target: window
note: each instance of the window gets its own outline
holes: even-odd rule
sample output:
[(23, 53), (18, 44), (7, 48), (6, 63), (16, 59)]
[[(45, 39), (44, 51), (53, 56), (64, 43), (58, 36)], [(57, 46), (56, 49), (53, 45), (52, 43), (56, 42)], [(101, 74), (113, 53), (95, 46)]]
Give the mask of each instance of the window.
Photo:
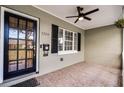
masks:
[(63, 54), (76, 53), (77, 52), (78, 44), (78, 33), (74, 32), (61, 28), (59, 28), (58, 35), (58, 54)]

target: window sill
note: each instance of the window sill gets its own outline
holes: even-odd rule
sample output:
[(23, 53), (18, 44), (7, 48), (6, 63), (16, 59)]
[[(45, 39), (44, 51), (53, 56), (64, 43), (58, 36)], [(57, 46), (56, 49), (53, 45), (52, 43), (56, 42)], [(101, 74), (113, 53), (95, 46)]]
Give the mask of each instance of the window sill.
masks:
[(72, 54), (78, 53), (78, 51), (59, 51), (58, 54), (59, 55)]

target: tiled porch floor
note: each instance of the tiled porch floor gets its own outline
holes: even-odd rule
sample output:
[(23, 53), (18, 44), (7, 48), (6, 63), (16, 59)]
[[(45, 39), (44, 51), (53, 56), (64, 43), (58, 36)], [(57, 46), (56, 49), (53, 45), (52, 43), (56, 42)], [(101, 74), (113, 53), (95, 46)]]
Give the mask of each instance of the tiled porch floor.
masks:
[(121, 86), (121, 70), (114, 68), (112, 68), (96, 64), (86, 63), (81, 62), (68, 67), (62, 69), (45, 75), (23, 82), (19, 84), (13, 86), (22, 87), (20, 86), (27, 87), (33, 86), (44, 87), (91, 87), (95, 86), (99, 87), (103, 86), (108, 87), (117, 87)]

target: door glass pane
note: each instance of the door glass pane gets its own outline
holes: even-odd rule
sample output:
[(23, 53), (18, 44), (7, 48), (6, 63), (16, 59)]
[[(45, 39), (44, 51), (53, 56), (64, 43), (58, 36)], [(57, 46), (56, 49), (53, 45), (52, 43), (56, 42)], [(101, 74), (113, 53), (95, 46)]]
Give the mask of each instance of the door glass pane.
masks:
[(33, 62), (32, 61), (34, 60), (30, 59), (28, 60), (27, 61), (27, 68), (29, 68), (33, 67)]
[(26, 21), (21, 19), (19, 19), (19, 29), (22, 30), (26, 30)]
[(17, 40), (9, 39), (9, 49), (17, 49)]
[(24, 30), (19, 30), (19, 39), (25, 39), (25, 37), (26, 31)]
[(33, 40), (33, 32), (29, 32), (28, 30), (27, 35), (27, 39), (32, 40)]
[(17, 51), (15, 50), (9, 50), (9, 60), (17, 60)]
[(17, 69), (17, 61), (10, 61), (9, 63), (8, 72), (16, 71)]
[(26, 45), (25, 47), (25, 40), (19, 40), (19, 49), (25, 49)]
[(27, 41), (27, 49), (33, 49), (33, 41)]
[(25, 60), (19, 60), (18, 63), (18, 69), (21, 70), (21, 69), (25, 69)]
[(17, 29), (13, 28), (9, 28), (9, 38), (17, 38), (18, 34)]
[(33, 58), (33, 51), (32, 50), (28, 50), (27, 53), (27, 58)]
[(18, 23), (18, 19), (14, 17), (11, 17), (10, 15), (9, 20), (9, 24), (10, 28), (17, 28)]
[(19, 56), (18, 54), (19, 58), (20, 59), (25, 59), (25, 50), (19, 50)]
[(29, 31), (33, 31), (33, 22), (28, 21), (27, 24), (27, 30)]

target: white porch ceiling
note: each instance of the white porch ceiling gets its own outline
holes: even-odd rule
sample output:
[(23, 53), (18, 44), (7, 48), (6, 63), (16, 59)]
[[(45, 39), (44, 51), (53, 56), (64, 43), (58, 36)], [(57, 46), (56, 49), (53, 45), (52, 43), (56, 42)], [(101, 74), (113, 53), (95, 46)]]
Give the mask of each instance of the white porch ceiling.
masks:
[(119, 19), (117, 18), (120, 18), (122, 13), (122, 6), (116, 5), (78, 5), (84, 8), (83, 12), (85, 13), (86, 12), (92, 10), (96, 8), (99, 8), (99, 11), (89, 15), (87, 16), (93, 19), (90, 21), (85, 20), (79, 21), (75, 24), (74, 23), (74, 21), (77, 19), (73, 18), (64, 18), (67, 16), (73, 15), (77, 15), (77, 8), (76, 10), (77, 5), (36, 5), (35, 7), (55, 16), (65, 21), (70, 23), (85, 30), (88, 29), (94, 28), (98, 27), (103, 26), (114, 24), (115, 21)]

